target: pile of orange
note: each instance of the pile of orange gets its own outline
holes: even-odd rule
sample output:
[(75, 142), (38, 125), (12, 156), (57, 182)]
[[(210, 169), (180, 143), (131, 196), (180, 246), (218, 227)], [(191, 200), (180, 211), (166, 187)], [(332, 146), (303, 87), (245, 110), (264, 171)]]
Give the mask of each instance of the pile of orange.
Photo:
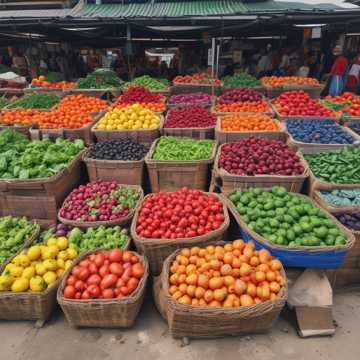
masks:
[(170, 266), (169, 293), (180, 304), (205, 307), (232, 307), (247, 306), (277, 299), (282, 288), (285, 284), (285, 280), (281, 273), (282, 264), (279, 260), (273, 259), (271, 255), (266, 249), (256, 251), (253, 242), (246, 243), (240, 239), (222, 246), (216, 246), (210, 245), (205, 248), (195, 247), (182, 249)]
[(52, 110), (48, 112), (41, 112), (36, 116), (34, 118), (35, 122), (38, 123), (40, 128), (48, 129), (65, 128), (69, 129), (80, 128), (90, 123), (94, 120), (90, 113), (96, 113), (107, 108), (107, 103), (103, 100), (95, 97), (91, 97), (83, 95), (68, 95), (62, 99), (62, 101)]
[(230, 104), (216, 105), (213, 112), (220, 113), (232, 112), (237, 113), (235, 112), (242, 113), (263, 113), (270, 112), (272, 111), (269, 105), (266, 101), (262, 100), (263, 101), (248, 102), (248, 101)]
[(0, 122), (1, 124), (10, 125), (32, 125), (34, 122), (34, 118), (39, 115), (41, 111), (33, 109), (16, 109), (12, 110), (2, 111), (0, 118)]
[(49, 88), (68, 89), (73, 89), (77, 87), (77, 83), (73, 82), (68, 82), (64, 81), (58, 82), (49, 82), (47, 81), (45, 76), (42, 75), (37, 78), (33, 78), (31, 82), (33, 85), (44, 88)]
[(276, 121), (270, 117), (266, 115), (260, 114), (242, 115), (228, 115), (220, 117), (220, 125), (222, 130), (227, 131), (276, 131), (280, 129)]
[(263, 84), (263, 85), (270, 86), (274, 87), (281, 86), (288, 84), (307, 85), (319, 85), (319, 81), (318, 80), (314, 78), (293, 76), (266, 76), (268, 77), (263, 77), (261, 80)]

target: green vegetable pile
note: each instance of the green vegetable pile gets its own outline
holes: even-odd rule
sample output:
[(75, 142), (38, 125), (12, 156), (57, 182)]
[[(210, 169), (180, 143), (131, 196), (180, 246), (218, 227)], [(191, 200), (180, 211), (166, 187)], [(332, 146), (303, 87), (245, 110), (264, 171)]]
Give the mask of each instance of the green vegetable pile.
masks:
[(65, 168), (68, 164), (80, 151), (84, 149), (84, 142), (80, 140), (71, 141), (59, 138), (54, 142), (47, 139), (30, 142), (26, 137), (11, 130), (5, 130), (0, 133), (0, 178), (5, 179), (24, 179), (50, 177)]
[(342, 206), (360, 205), (360, 189), (342, 190), (338, 189), (340, 190), (325, 191), (321, 191), (320, 193), (322, 198), (327, 202), (333, 205)]
[(352, 105), (351, 101), (345, 101), (341, 103), (339, 102), (335, 102), (328, 100), (323, 100), (322, 103), (327, 107), (336, 112), (337, 112), (343, 109), (346, 105), (350, 106)]
[(7, 106), (8, 109), (16, 108), (41, 109), (49, 109), (51, 108), (58, 103), (61, 99), (60, 97), (54, 94), (48, 93), (38, 93), (27, 96), (26, 96), (14, 102)]
[(84, 78), (80, 78), (77, 82), (78, 88), (83, 89), (102, 89), (113, 88), (120, 89), (124, 83), (113, 71), (107, 70), (106, 71), (102, 70), (103, 71), (95, 71), (89, 74)]
[(54, 83), (64, 81), (65, 79), (63, 74), (59, 72), (49, 72), (46, 76), (46, 81), (51, 82), (49, 83)]
[(129, 238), (127, 229), (123, 229), (118, 226), (105, 228), (104, 226), (101, 226), (97, 228), (88, 228), (85, 232), (78, 228), (72, 229), (68, 236), (70, 244), (74, 245), (80, 254), (89, 250), (100, 248), (107, 249), (111, 249), (124, 246)]
[(148, 75), (144, 75), (133, 79), (133, 80), (124, 84), (124, 88), (126, 89), (130, 86), (134, 85), (138, 86), (142, 86), (148, 89), (148, 90), (157, 91), (165, 90), (169, 87), (170, 83), (167, 79), (155, 79)]
[(305, 154), (304, 157), (308, 163), (311, 170), (315, 177), (324, 181), (340, 184), (355, 184), (360, 183), (360, 148), (348, 146), (340, 149), (327, 152), (322, 152), (311, 154)]
[(259, 188), (250, 188), (245, 191), (236, 191), (229, 195), (229, 199), (234, 203), (238, 212), (245, 223), (257, 233), (272, 243), (291, 247), (298, 246), (321, 246), (344, 245), (346, 242), (346, 236), (341, 230), (337, 228), (336, 224), (323, 213), (319, 208), (315, 206), (306, 198), (302, 198), (280, 186), (274, 186), (272, 189), (267, 191)]
[(172, 161), (179, 160), (205, 160), (210, 159), (213, 151), (214, 145), (215, 144), (214, 140), (198, 140), (190, 138), (182, 138), (171, 136), (164, 136), (159, 139), (152, 157), (152, 159), (157, 160), (168, 160)]
[(261, 86), (261, 82), (253, 76), (249, 74), (242, 72), (243, 73), (236, 74), (232, 76), (226, 76), (222, 79), (224, 88), (228, 88), (247, 87), (252, 87)]
[(15, 255), (18, 251), (24, 244), (34, 233), (36, 229), (36, 225), (25, 218), (26, 217), (19, 218), (8, 216), (0, 218), (0, 264), (10, 257)]
[(1, 109), (8, 105), (9, 103), (9, 101), (4, 97), (0, 97), (0, 109)]

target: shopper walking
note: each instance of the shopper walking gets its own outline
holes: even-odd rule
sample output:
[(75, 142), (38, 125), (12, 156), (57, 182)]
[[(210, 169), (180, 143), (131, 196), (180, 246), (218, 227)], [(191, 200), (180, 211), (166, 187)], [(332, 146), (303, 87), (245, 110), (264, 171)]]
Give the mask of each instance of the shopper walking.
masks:
[(344, 79), (348, 65), (348, 61), (343, 54), (343, 50), (341, 46), (337, 45), (333, 50), (333, 53), (336, 58), (334, 63), (331, 69), (330, 75), (331, 75), (330, 81), (329, 96), (336, 96), (342, 94), (344, 87)]

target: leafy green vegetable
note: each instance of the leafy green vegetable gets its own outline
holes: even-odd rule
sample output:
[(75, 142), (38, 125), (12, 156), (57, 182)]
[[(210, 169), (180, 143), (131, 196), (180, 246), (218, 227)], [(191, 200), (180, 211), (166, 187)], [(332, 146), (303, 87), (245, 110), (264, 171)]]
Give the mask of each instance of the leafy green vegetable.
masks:
[(9, 103), (9, 101), (4, 97), (0, 97), (0, 109), (1, 109), (8, 105)]
[(59, 72), (49, 72), (46, 76), (46, 81), (53, 83), (58, 82), (64, 81), (65, 79), (63, 74)]
[(224, 88), (249, 87), (253, 87), (260, 86), (261, 82), (257, 79), (251, 75), (243, 72), (241, 73), (230, 76), (226, 76), (222, 79)]
[(133, 79), (133, 80), (124, 84), (124, 89), (126, 89), (130, 86), (135, 85), (142, 86), (148, 89), (149, 90), (158, 91), (165, 90), (169, 87), (170, 83), (167, 79), (157, 79), (153, 78), (148, 75), (144, 75)]
[(213, 149), (215, 143), (214, 140), (197, 140), (189, 138), (180, 138), (172, 136), (162, 136), (159, 140), (156, 146), (152, 159), (157, 160), (203, 160), (210, 159)]
[(27, 96), (26, 96), (14, 102), (7, 106), (8, 109), (15, 108), (22, 108), (45, 109), (49, 109), (51, 108), (59, 102), (61, 98), (58, 96), (54, 94), (48, 93), (50, 94), (44, 93), (36, 93), (38, 94), (34, 94)]
[(77, 82), (78, 88), (87, 89), (100, 89), (113, 88), (120, 89), (125, 82), (117, 76), (115, 72), (109, 70), (95, 71), (89, 74), (84, 78), (80, 78)]

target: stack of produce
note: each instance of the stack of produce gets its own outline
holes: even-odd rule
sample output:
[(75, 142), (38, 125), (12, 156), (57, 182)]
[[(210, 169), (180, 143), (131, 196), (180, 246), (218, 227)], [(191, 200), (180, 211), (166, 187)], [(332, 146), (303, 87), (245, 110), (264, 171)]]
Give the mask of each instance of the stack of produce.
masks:
[(80, 78), (77, 82), (77, 87), (80, 89), (120, 89), (124, 82), (117, 76), (115, 72), (109, 70), (103, 71), (105, 70), (99, 70), (93, 72), (89, 74), (84, 78)]
[(337, 189), (339, 190), (325, 191), (320, 191), (320, 194), (323, 199), (327, 202), (332, 205), (339, 206), (347, 206), (360, 205), (360, 189), (345, 189), (347, 190)]
[(89, 150), (88, 157), (94, 159), (110, 160), (133, 161), (138, 161), (144, 158), (149, 149), (146, 146), (135, 141), (131, 139), (125, 139), (123, 140), (111, 140), (98, 143), (92, 146)]
[(319, 120), (305, 119), (292, 119), (286, 122), (287, 129), (290, 135), (297, 141), (305, 143), (318, 144), (354, 144), (354, 138), (348, 133), (334, 120), (329, 119), (320, 121)]
[(66, 280), (66, 285), (64, 288), (63, 294), (66, 299), (88, 300), (91, 299), (107, 299), (120, 298), (132, 295), (137, 288), (145, 272), (145, 268), (139, 257), (136, 253), (116, 248), (110, 251), (99, 251), (86, 257), (72, 269), (70, 275)]
[(164, 136), (159, 139), (156, 145), (154, 152), (151, 159), (155, 160), (168, 161), (200, 160), (207, 160), (211, 158), (213, 151), (215, 143), (213, 140), (197, 140), (189, 138), (182, 138), (171, 136)]
[(82, 140), (71, 141), (59, 138), (54, 143), (48, 139), (30, 142), (26, 137), (11, 130), (5, 130), (0, 133), (0, 150), (2, 153), (0, 157), (0, 178), (5, 179), (22, 179), (45, 178), (58, 173), (68, 165), (80, 151), (84, 150), (84, 144)]
[(226, 115), (220, 117), (220, 129), (223, 131), (237, 132), (238, 131), (242, 132), (257, 131), (280, 131), (279, 126), (277, 122), (272, 118), (266, 115), (261, 114), (245, 115), (247, 114), (238, 115)]
[(146, 196), (140, 208), (136, 224), (136, 232), (138, 236), (151, 239), (167, 239), (190, 238), (203, 235), (218, 229), (222, 226), (225, 220), (224, 211), (224, 205), (216, 195), (204, 193), (199, 190), (194, 190), (183, 188), (173, 192), (161, 192)]
[(323, 103), (328, 107), (337, 112), (344, 114), (345, 116), (356, 117), (360, 117), (360, 97), (350, 92), (346, 92), (341, 95), (337, 96), (329, 96), (325, 97)]
[(165, 98), (162, 94), (153, 93), (144, 87), (142, 86), (130, 86), (113, 104), (113, 108), (121, 108), (126, 107), (130, 105), (138, 103), (143, 107), (147, 109), (151, 110), (155, 112), (163, 112), (165, 109)]
[(200, 106), (195, 105), (191, 107), (177, 108), (169, 110), (165, 120), (164, 128), (197, 128), (214, 127), (216, 123), (216, 116), (209, 111), (205, 108)]
[(272, 111), (271, 107), (270, 106), (267, 101), (263, 100), (259, 100), (261, 101), (246, 101), (228, 104), (222, 104), (224, 105), (219, 104), (215, 106), (213, 111), (216, 113), (271, 113)]
[(271, 76), (267, 77), (262, 77), (261, 81), (263, 85), (273, 87), (277, 87), (287, 85), (297, 85), (314, 86), (319, 85), (319, 81), (315, 78), (306, 77), (290, 76)]
[[(15, 255), (18, 251), (24, 244), (28, 240), (33, 236), (37, 228), (35, 224), (29, 221), (25, 218), (19, 218), (8, 216), (0, 218), (0, 266), (9, 258)], [(1, 283), (0, 286), (1, 289)]]
[(176, 85), (182, 84), (203, 85), (211, 85), (220, 86), (222, 83), (222, 81), (218, 79), (212, 78), (208, 73), (204, 72), (201, 72), (190, 75), (187, 75), (183, 76), (179, 75), (174, 78), (173, 80), (173, 84)]
[(81, 128), (93, 122), (94, 120), (91, 114), (99, 112), (107, 108), (107, 104), (104, 100), (94, 97), (87, 96), (79, 94), (80, 95), (69, 95), (63, 98), (58, 105), (49, 112), (40, 112), (33, 120), (43, 129), (56, 129), (60, 128), (71, 129), (76, 129)]
[(346, 236), (331, 219), (308, 199), (287, 191), (284, 187), (279, 186), (275, 186), (270, 190), (264, 190), (260, 188), (250, 188), (245, 191), (236, 191), (228, 196), (234, 204), (243, 221), (248, 225), (248, 227), (263, 237), (271, 243), (292, 247), (299, 246), (322, 246), (345, 245), (346, 241)]
[(73, 247), (81, 254), (90, 250), (101, 248), (109, 250), (115, 248), (121, 248), (126, 246), (130, 240), (127, 229), (123, 229), (119, 226), (111, 227), (100, 226), (95, 228), (89, 228), (83, 231), (76, 227), (72, 229), (68, 236), (71, 246)]
[(62, 218), (67, 220), (91, 222), (102, 221), (109, 221), (116, 220), (127, 217), (135, 207), (141, 195), (138, 189), (119, 184), (115, 181), (96, 181), (98, 182), (89, 183), (85, 185), (81, 185), (72, 191), (65, 200), (61, 208), (59, 213)]
[(360, 184), (360, 148), (349, 146), (338, 150), (328, 151), (309, 154), (305, 154), (304, 157), (315, 177), (326, 182), (329, 182), (339, 184)]
[(4, 112), (2, 112), (0, 116), (0, 123), (6, 125), (19, 125), (30, 126), (36, 123), (37, 116), (40, 114), (40, 111), (35, 109), (13, 109), (15, 110), (11, 110)]
[(48, 81), (46, 77), (42, 75), (37, 78), (33, 78), (31, 82), (32, 85), (36, 87), (46, 88), (61, 89), (65, 90), (77, 88), (77, 84), (74, 82), (61, 81), (59, 82), (52, 82)]
[(169, 86), (169, 84), (168, 80), (164, 79), (155, 79), (148, 75), (144, 75), (139, 77), (135, 78), (131, 81), (124, 84), (124, 88), (126, 89), (130, 86), (142, 86), (151, 91), (164, 91), (168, 90)]
[(159, 128), (160, 124), (160, 117), (150, 110), (145, 108), (139, 104), (133, 104), (120, 109), (115, 108), (106, 113), (100, 120), (96, 125), (95, 129), (100, 130), (126, 130), (151, 129), (155, 129)]
[(73, 259), (77, 258), (77, 251), (69, 246), (68, 238), (62, 237), (56, 238), (50, 238), (46, 244), (41, 244), (32, 246), (28, 249), (23, 251), (18, 255), (12, 259), (11, 263), (7, 264), (3, 272), (0, 277), (0, 291), (25, 292), (40, 292), (45, 291), (55, 284), (57, 280), (61, 278), (63, 274), (72, 264)]
[(60, 72), (51, 72), (51, 71), (47, 73), (46, 77), (46, 81), (53, 83), (64, 81), (64, 74)]
[(278, 96), (274, 102), (276, 108), (280, 115), (285, 116), (301, 116), (324, 117), (335, 117), (337, 113), (327, 108), (320, 102), (311, 98), (307, 92), (301, 91), (287, 91)]
[(347, 213), (335, 214), (335, 216), (344, 226), (353, 231), (360, 231), (360, 212), (358, 213)]
[(218, 167), (223, 169), (232, 174), (242, 176), (265, 175), (273, 175), (290, 176), (299, 175), (304, 173), (304, 168), (298, 155), (285, 144), (280, 141), (274, 140), (264, 137), (252, 137), (246, 137), (236, 141), (222, 145), (219, 160)]
[(253, 76), (247, 73), (242, 72), (237, 74), (225, 76), (222, 80), (223, 82), (223, 87), (227, 89), (230, 88), (242, 88), (253, 87), (257, 87), (261, 85), (261, 82)]
[(71, 231), (71, 227), (67, 225), (60, 223), (56, 225), (55, 225), (44, 231), (40, 234), (40, 240), (43, 242), (47, 242), (50, 238), (67, 237), (68, 233)]
[(170, 266), (169, 276), (169, 293), (179, 304), (206, 307), (214, 307), (233, 308), (258, 304), (263, 302), (276, 300), (282, 288), (285, 284), (285, 279), (281, 273), (282, 263), (271, 255), (266, 249), (256, 250), (253, 242), (245, 243), (241, 238), (225, 245), (211, 245), (204, 248), (195, 247), (182, 249)]
[(218, 98), (218, 104), (223, 105), (227, 105), (236, 103), (249, 102), (258, 102), (262, 100), (263, 100), (263, 94), (258, 91), (251, 88), (234, 88), (236, 89), (228, 90), (224, 93)]
[(173, 95), (168, 99), (168, 103), (169, 105), (178, 106), (194, 106), (192, 105), (210, 106), (212, 103), (212, 98), (213, 97), (208, 94), (201, 92), (196, 92), (192, 93), (182, 94)]
[(50, 109), (60, 101), (60, 97), (54, 94), (48, 93), (50, 94), (42, 93), (36, 93), (23, 97), (18, 100), (13, 102), (7, 106), (7, 109), (21, 108), (30, 109)]

